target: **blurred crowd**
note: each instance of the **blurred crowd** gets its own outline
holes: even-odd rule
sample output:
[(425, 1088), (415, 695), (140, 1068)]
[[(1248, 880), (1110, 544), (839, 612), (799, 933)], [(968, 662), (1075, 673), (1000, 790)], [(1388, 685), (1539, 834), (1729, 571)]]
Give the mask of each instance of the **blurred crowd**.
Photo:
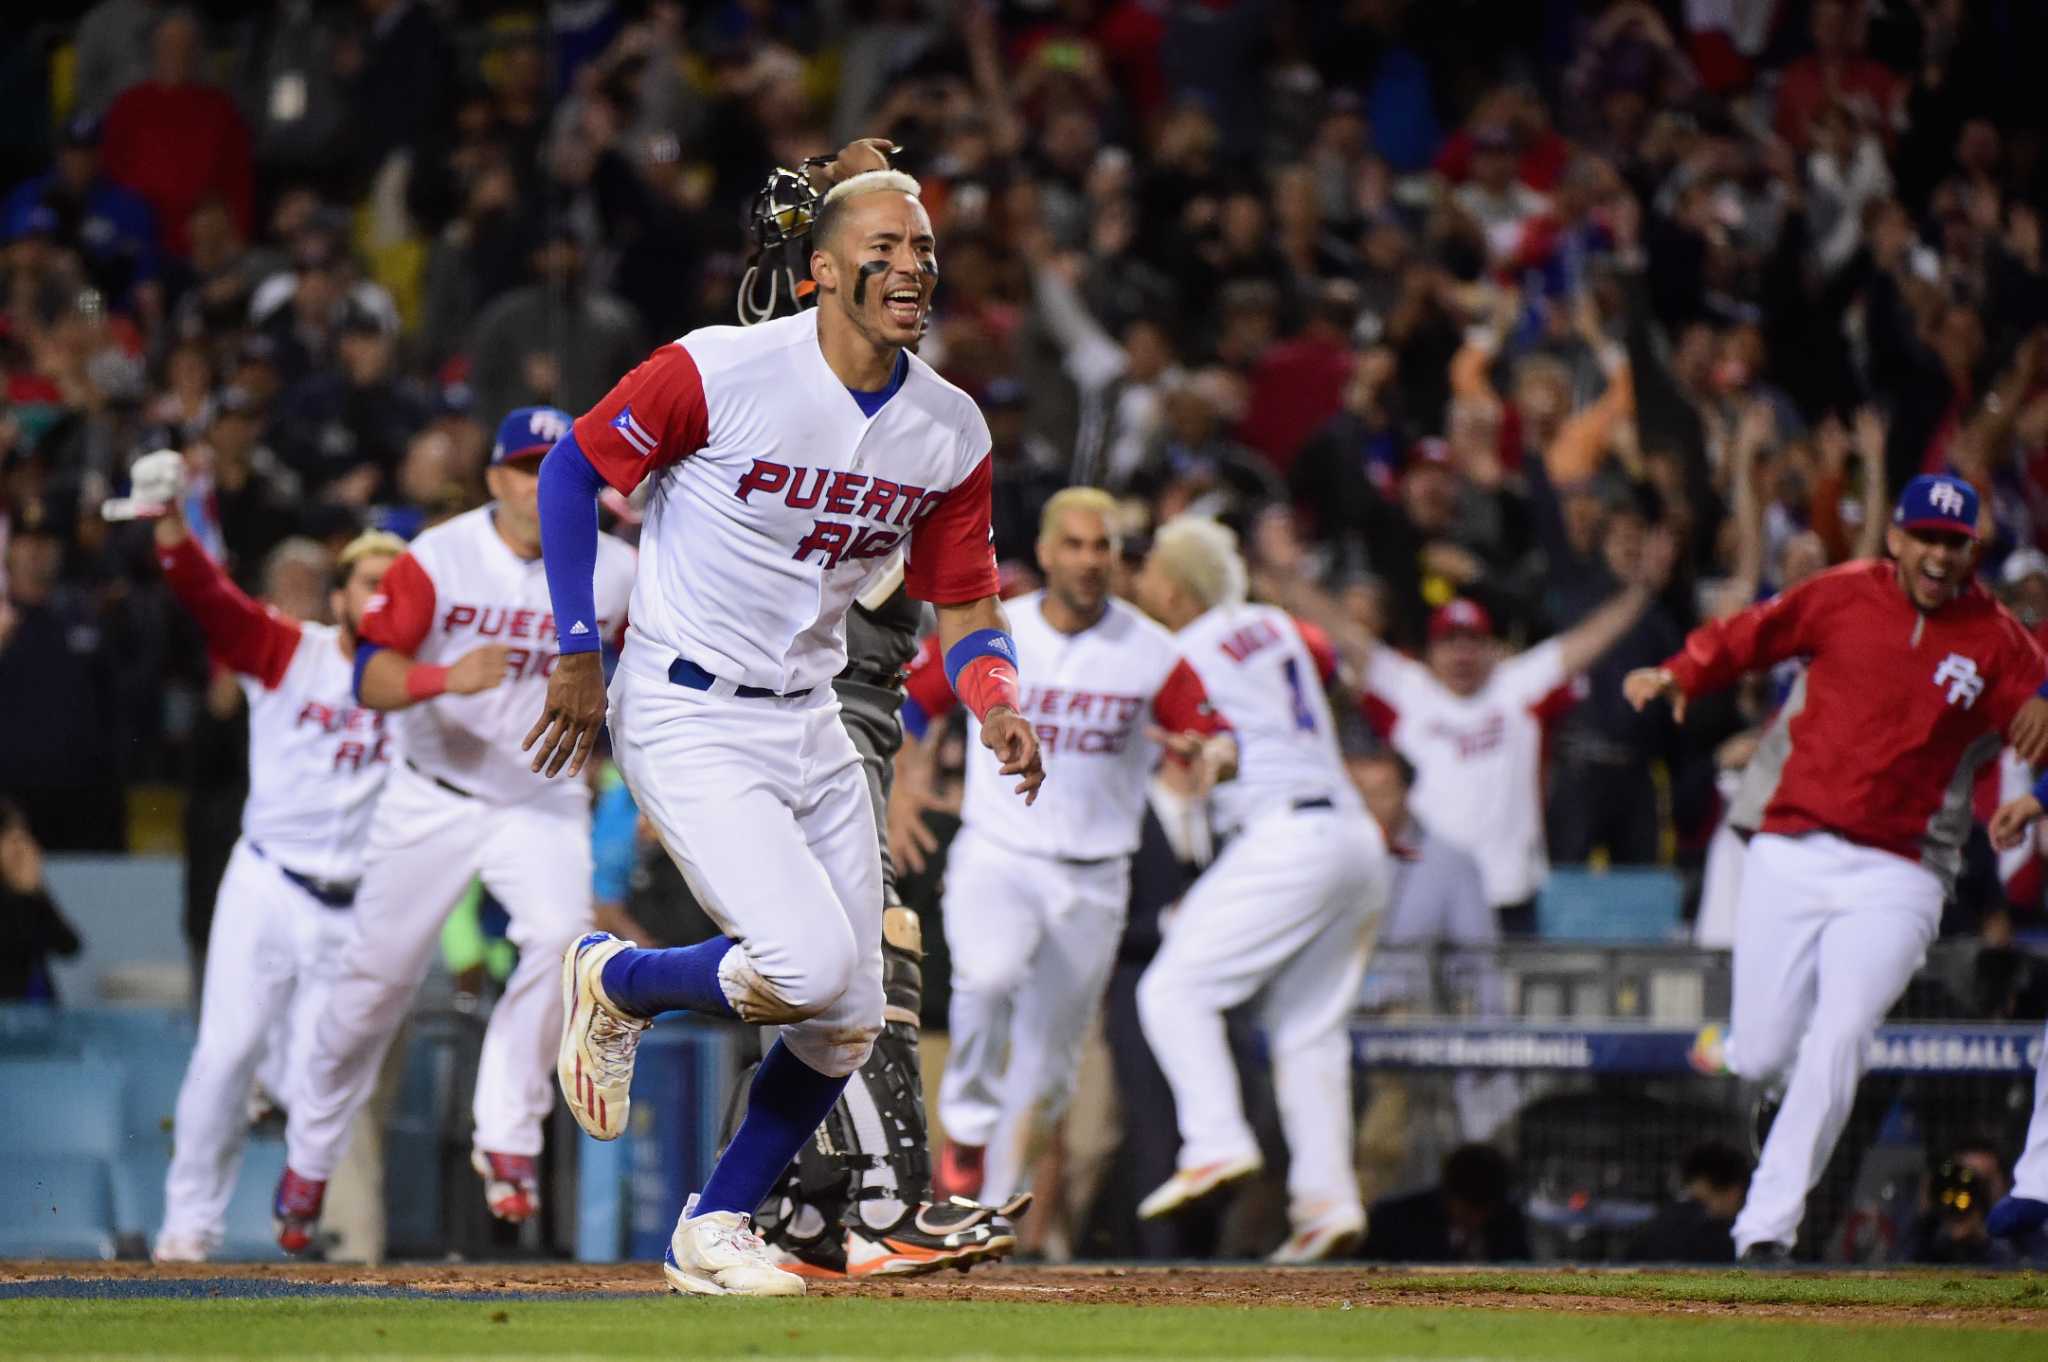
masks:
[[(871, 0), (553, 3), (295, 0), (257, 7), (102, 0), (80, 15), (27, 5), (0, 41), (0, 533), (5, 535), (0, 701), (18, 720), (0, 751), (0, 783), (51, 850), (123, 846), (136, 786), (184, 786), (188, 827), (233, 815), (235, 700), (159, 587), (143, 535), (98, 517), (137, 454), (174, 445), (205, 473), (187, 515), (249, 586), (288, 536), (338, 543), (369, 522), (407, 532), (479, 501), (487, 430), (515, 404), (586, 408), (657, 342), (734, 316), (748, 202), (768, 170), (868, 134), (894, 138), (938, 225), (942, 284), (923, 356), (980, 400), (995, 437), (997, 546), (1009, 584), (1031, 586), (1038, 506), (1063, 484), (1096, 481), (1125, 499), (1130, 547), (1160, 518), (1196, 509), (1240, 527), (1262, 591), (1422, 658), (1448, 697), (1484, 695), (1506, 653), (1583, 630), (1569, 693), (1541, 706), (1551, 812), (1534, 762), (1507, 782), (1532, 841), (1521, 860), (1697, 862), (1774, 696), (1768, 680), (1671, 721), (1620, 702), (1619, 676), (1669, 654), (1691, 625), (1878, 547), (1891, 492), (1918, 471), (1953, 469), (1985, 493), (1988, 581), (2035, 626), (2048, 610), (2048, 281), (2043, 272), (2043, 110), (2021, 65), (2048, 40), (2048, 9), (2026, 0)], [(1988, 861), (1962, 925), (2039, 906), (2039, 876)], [(1513, 909), (1531, 887), (1474, 848), (1493, 908)], [(1459, 806), (1425, 763), (1415, 795), (1422, 816)]]

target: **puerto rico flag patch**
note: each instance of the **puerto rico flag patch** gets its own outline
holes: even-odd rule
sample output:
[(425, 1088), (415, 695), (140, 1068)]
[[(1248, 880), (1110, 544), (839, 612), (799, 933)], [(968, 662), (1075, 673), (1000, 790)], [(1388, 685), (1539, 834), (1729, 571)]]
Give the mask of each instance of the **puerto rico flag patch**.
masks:
[(650, 457), (655, 453), (657, 441), (634, 417), (629, 404), (622, 409), (609, 425), (643, 458)]

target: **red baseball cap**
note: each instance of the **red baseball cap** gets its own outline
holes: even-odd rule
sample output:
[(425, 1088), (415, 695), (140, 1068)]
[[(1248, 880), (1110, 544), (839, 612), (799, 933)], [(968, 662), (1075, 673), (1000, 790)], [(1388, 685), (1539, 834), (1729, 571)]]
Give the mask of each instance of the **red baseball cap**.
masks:
[(1456, 598), (1435, 610), (1430, 619), (1427, 632), (1429, 641), (1436, 642), (1456, 633), (1471, 633), (1491, 638), (1495, 636), (1495, 626), (1489, 612), (1477, 602), (1463, 598)]

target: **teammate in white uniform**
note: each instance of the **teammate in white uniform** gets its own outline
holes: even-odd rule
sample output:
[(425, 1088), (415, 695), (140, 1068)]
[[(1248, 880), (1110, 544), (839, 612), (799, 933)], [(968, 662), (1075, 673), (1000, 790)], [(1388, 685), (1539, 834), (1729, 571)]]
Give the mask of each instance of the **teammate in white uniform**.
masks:
[(1271, 1056), (1274, 1087), (1288, 1150), (1291, 1236), (1274, 1257), (1302, 1263), (1330, 1256), (1358, 1238), (1365, 1218), (1351, 1159), (1350, 1051), (1344, 1021), (1358, 994), (1371, 944), (1392, 889), (1383, 834), (1365, 811), (1344, 768), (1325, 688), (1337, 670), (1328, 642), (1277, 608), (1245, 603), (1245, 569), (1230, 531), (1212, 521), (1181, 519), (1161, 527), (1135, 586), (1139, 601), (1169, 629), (1239, 739), (1241, 770), (1212, 794), (1214, 821), (1228, 844), (1182, 900), (1165, 929), (1163, 945), (1137, 986), (1140, 1022), (1173, 1094), (1182, 1142), (1176, 1173), (1139, 1204), (1141, 1218), (1164, 1216), (1263, 1167), (1226, 1041), (1224, 1013), (1257, 996)]
[[(423, 532), (391, 567), (363, 617), (355, 693), (371, 709), (401, 712), (395, 722), (403, 750), (372, 820), (353, 937), (314, 1031), (303, 1091), (288, 1110), (288, 1165), (276, 1197), (282, 1247), (303, 1252), (354, 1115), (374, 1087), (379, 1067), (437, 947), (443, 919), (476, 876), (508, 910), (520, 959), (486, 1028), (476, 1084), (473, 1158), (494, 1215), (517, 1222), (537, 1210), (542, 1124), (554, 1101), (545, 1058), (561, 1021), (554, 977), (561, 951), (592, 923), (589, 795), (581, 784), (551, 782), (530, 771), (518, 748), (557, 659), (535, 505), (538, 461), (569, 426), (567, 413), (538, 406), (516, 410), (502, 422), (487, 477), (494, 501)], [(597, 545), (595, 618), (577, 622), (592, 641), (621, 632), (634, 571), (633, 551), (606, 536)]]
[[(250, 784), (238, 839), (219, 887), (208, 943), (198, 1036), (177, 1100), (164, 1220), (152, 1253), (157, 1261), (204, 1261), (218, 1248), (241, 1154), (251, 1082), (270, 1045), (286, 1045), (272, 1068), (283, 1076), (278, 1098), (293, 1102), (304, 1052), (303, 1020), (318, 1010), (347, 932), (370, 812), (390, 765), (383, 716), (358, 706), (349, 692), (356, 635), (364, 609), (404, 541), (375, 531), (355, 538), (335, 560), (309, 540), (288, 540), (272, 552), (265, 573), (267, 594), (282, 602), (279, 577), (295, 565), (334, 579), (325, 603), (335, 625), (311, 617), (317, 600), (300, 601), (294, 614), (250, 600), (189, 535), (173, 490), (156, 513), (154, 536), (166, 583), (203, 630), (212, 659), (235, 673), (248, 703)], [(169, 450), (146, 457), (182, 484), (182, 456)], [(156, 469), (140, 469), (137, 481), (149, 483)]]
[(1428, 826), (1475, 858), (1504, 932), (1533, 931), (1533, 900), (1549, 869), (1542, 817), (1542, 754), (1545, 722), (1571, 704), (1576, 678), (1635, 623), (1670, 570), (1670, 540), (1660, 535), (1646, 551), (1645, 579), (1630, 586), (1571, 629), (1519, 654), (1501, 658), (1492, 617), (1476, 602), (1458, 598), (1437, 609), (1430, 622), (1427, 666), (1384, 646), (1371, 646), (1364, 664), (1363, 683), (1391, 726), (1390, 741), (1418, 770), (1411, 804)]
[[(1047, 588), (1008, 605), (1020, 653), (1033, 661), (1020, 712), (1035, 725), (1051, 782), (1043, 798), (1028, 809), (1010, 798), (992, 756), (972, 753), (967, 763), (962, 828), (948, 853), (943, 922), (952, 964), (951, 1047), (940, 1090), (940, 1113), (950, 1141), (935, 1180), (935, 1191), (1001, 1203), (1023, 1188), (1030, 1153), (1057, 1121), (1071, 1092), (1081, 1046), (1112, 968), (1126, 917), (1131, 857), (1138, 845), (1150, 778), (1168, 740), (1177, 760), (1199, 760), (1208, 784), (1234, 770), (1235, 746), (1217, 715), (1171, 634), (1107, 592), (1117, 549), (1114, 500), (1096, 488), (1068, 488), (1047, 501), (1037, 546)], [(906, 728), (914, 731), (949, 708), (952, 697), (933, 649), (911, 670)]]
[(599, 1139), (624, 1129), (634, 1048), (654, 1014), (679, 1009), (783, 1027), (750, 1084), (746, 1116), (703, 1190), (686, 1201), (663, 1266), (674, 1289), (709, 1294), (801, 1294), (803, 1279), (779, 1268), (749, 1218), (867, 1056), (882, 1025), (881, 882), (877, 831), (865, 776), (829, 683), (844, 665), (847, 607), (900, 545), (910, 594), (935, 605), (953, 687), (982, 721), (982, 738), (1029, 799), (1043, 777), (1031, 725), (1017, 714), (1016, 650), (1004, 627), (991, 542), (989, 433), (973, 402), (905, 349), (919, 339), (937, 274), (935, 240), (912, 179), (881, 169), (840, 182), (826, 198), (811, 239), (816, 309), (746, 328), (703, 328), (659, 349), (578, 422), (543, 466), (541, 509), (563, 656), (529, 737), (536, 771), (580, 767), (607, 712), (604, 676), (575, 629), (590, 610), (588, 547), (601, 483), (626, 493), (652, 474), (627, 642), (609, 695), (613, 750), (637, 801), (723, 936), (687, 949), (642, 950), (598, 932), (575, 944), (562, 963), (567, 1010), (557, 1074), (578, 1123)]

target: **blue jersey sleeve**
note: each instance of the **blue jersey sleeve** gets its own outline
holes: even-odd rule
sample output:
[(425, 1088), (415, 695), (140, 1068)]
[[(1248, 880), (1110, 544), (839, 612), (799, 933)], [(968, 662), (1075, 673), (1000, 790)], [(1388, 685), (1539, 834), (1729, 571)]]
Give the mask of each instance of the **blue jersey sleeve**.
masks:
[(538, 501), (544, 564), (555, 620), (560, 652), (565, 655), (599, 650), (601, 641), (594, 600), (594, 578), (598, 540), (597, 498), (606, 482), (582, 451), (572, 430), (555, 445), (543, 462), (539, 476)]

